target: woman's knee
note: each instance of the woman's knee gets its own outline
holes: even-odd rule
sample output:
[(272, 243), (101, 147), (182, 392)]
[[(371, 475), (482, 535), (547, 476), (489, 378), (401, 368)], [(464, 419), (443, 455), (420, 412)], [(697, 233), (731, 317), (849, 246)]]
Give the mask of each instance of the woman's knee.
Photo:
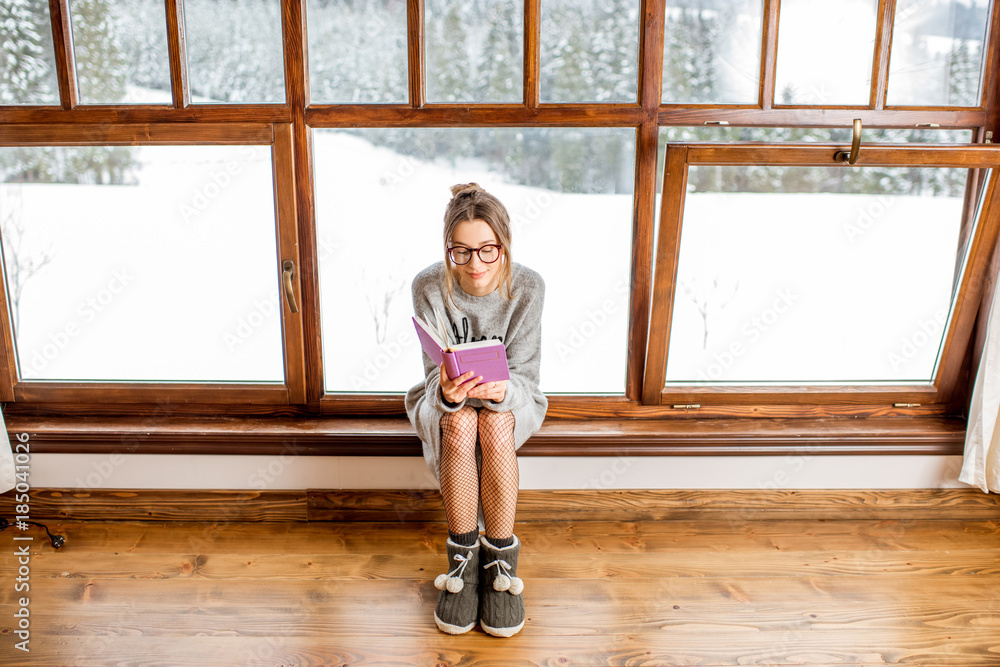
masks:
[(444, 413), (441, 419), (441, 426), (458, 430), (475, 430), (478, 420), (476, 410), (469, 406), (464, 406), (457, 411)]
[(494, 429), (513, 432), (514, 426), (514, 416), (510, 411), (500, 412), (484, 409), (478, 414), (478, 421), (480, 429)]
[(484, 454), (487, 448), (513, 448), (514, 416), (509, 412), (496, 412), (484, 409), (480, 411), (478, 418), (480, 440), (484, 449)]
[(477, 419), (476, 410), (468, 406), (464, 406), (457, 411), (445, 413), (441, 418), (442, 440), (442, 445), (446, 447), (458, 447), (464, 449), (468, 448), (474, 451), (477, 433)]

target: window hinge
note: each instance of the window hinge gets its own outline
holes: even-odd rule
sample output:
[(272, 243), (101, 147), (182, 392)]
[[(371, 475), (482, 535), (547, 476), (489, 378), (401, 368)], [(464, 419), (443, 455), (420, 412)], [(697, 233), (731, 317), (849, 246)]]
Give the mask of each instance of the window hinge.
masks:
[(718, 125), (725, 126), (729, 125), (729, 122), (724, 120), (707, 120), (709, 121), (704, 121), (703, 125)]
[(918, 403), (896, 403), (892, 405), (895, 407), (904, 407), (908, 408), (913, 407), (918, 407), (922, 404)]
[(937, 123), (918, 123), (914, 125), (917, 128), (939, 128), (941, 124)]
[(674, 404), (672, 407), (676, 409), (698, 409), (701, 407), (700, 404)]

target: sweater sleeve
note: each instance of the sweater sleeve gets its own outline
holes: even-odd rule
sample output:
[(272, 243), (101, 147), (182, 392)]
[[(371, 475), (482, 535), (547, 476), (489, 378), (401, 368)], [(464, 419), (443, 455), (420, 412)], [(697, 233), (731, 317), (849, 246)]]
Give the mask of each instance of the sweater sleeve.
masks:
[[(442, 395), (440, 385), (440, 371), (438, 366), (433, 363), (426, 353), (422, 353), (425, 375), (424, 384), (425, 388), (424, 399), (429, 405), (442, 412), (456, 412), (465, 405), (465, 400), (459, 403), (450, 403)], [(423, 285), (415, 280), (412, 287), (413, 311), (426, 322), (434, 322), (435, 318), (432, 306)]]
[(540, 381), (541, 337), (541, 317), (544, 303), (545, 285), (540, 275), (533, 273), (531, 281), (526, 281), (521, 287), (524, 293), (517, 296), (519, 303), (507, 332), (507, 339), (505, 343), (510, 373), (505, 396), (502, 401), (482, 400), (483, 406), (498, 412), (505, 412), (523, 407), (531, 401)]

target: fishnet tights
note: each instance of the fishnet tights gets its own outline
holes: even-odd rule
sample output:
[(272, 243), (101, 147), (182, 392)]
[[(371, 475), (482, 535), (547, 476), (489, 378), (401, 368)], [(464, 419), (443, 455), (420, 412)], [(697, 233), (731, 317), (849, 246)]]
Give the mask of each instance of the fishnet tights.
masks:
[[(476, 409), (466, 406), (453, 413), (447, 413), (441, 418), (442, 444), (440, 467), (441, 486), (450, 532), (465, 533), (475, 530), (478, 525), (478, 500), (481, 495), (487, 537), (509, 538), (513, 533), (519, 478), (513, 435), (515, 421), (511, 412), (495, 412), (486, 408)], [(478, 434), (482, 455), (482, 471), (480, 480), (477, 470), (475, 450)]]

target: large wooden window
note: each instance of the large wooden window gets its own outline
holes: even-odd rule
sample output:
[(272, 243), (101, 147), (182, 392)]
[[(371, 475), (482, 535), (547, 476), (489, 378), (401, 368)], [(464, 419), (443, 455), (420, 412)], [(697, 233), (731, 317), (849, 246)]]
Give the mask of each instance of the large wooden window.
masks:
[[(294, 210), (280, 194), (292, 184), (291, 129), (288, 124), (163, 125), (151, 129), (112, 124), (87, 129), (89, 141), (82, 145), (54, 145), (58, 135), (78, 136), (80, 125), (16, 126), (21, 138), (9, 134), (13, 126), (5, 126), (7, 144), (24, 144), (0, 148), (0, 159), (8, 170), (7, 181), (0, 186), (4, 261), (9, 389), (17, 402), (80, 401), (112, 404), (165, 400), (219, 404), (284, 404), (304, 401), (301, 316), (297, 313), (300, 277)], [(35, 133), (49, 137), (43, 147), (24, 139)], [(286, 282), (285, 262), (291, 263)]]
[[(2, 399), (14, 417), (85, 414), (125, 418), (167, 402), (173, 419), (227, 419), (233, 431), (253, 433), (263, 419), (312, 417), (317, 430), (352, 422), (344, 447), (402, 427), (402, 393), (421, 376), (420, 351), (409, 327), (409, 279), (440, 256), (440, 217), (452, 182), (475, 180), (500, 195), (514, 216), (514, 258), (539, 270), (547, 281), (542, 384), (551, 399), (547, 428), (568, 443), (628, 432), (659, 443), (686, 418), (690, 437), (723, 429), (736, 449), (757, 417), (814, 420), (803, 427), (824, 430), (825, 419), (867, 417), (873, 433), (932, 424), (955, 443), (979, 351), (978, 313), (992, 295), (989, 266), (997, 237), (996, 169), (998, 8), (984, 0), (858, 1), (834, 9), (804, 0), (619, 0), (604, 4), (569, 0), (442, 2), (438, 0), (247, 0), (236, 10), (224, 0), (19, 0), (0, 8), (0, 208), (4, 272)], [(834, 158), (850, 150), (854, 120), (861, 121), (861, 149), (856, 163)]]
[[(684, 193), (661, 208), (656, 289), (652, 321), (665, 324), (651, 335), (643, 398), (652, 403), (698, 402), (698, 396), (716, 397), (724, 391), (729, 402), (814, 404), (824, 402), (944, 405), (952, 398), (968, 339), (960, 333), (974, 318), (987, 265), (975, 248), (994, 246), (997, 236), (993, 172), (996, 150), (898, 146), (865, 147), (865, 159), (845, 168), (828, 166), (833, 160), (829, 149), (785, 146), (711, 146), (694, 144), (667, 148), (664, 190)], [(982, 175), (984, 185), (971, 208), (965, 206), (964, 195)], [(740, 209), (738, 219), (725, 214)]]

